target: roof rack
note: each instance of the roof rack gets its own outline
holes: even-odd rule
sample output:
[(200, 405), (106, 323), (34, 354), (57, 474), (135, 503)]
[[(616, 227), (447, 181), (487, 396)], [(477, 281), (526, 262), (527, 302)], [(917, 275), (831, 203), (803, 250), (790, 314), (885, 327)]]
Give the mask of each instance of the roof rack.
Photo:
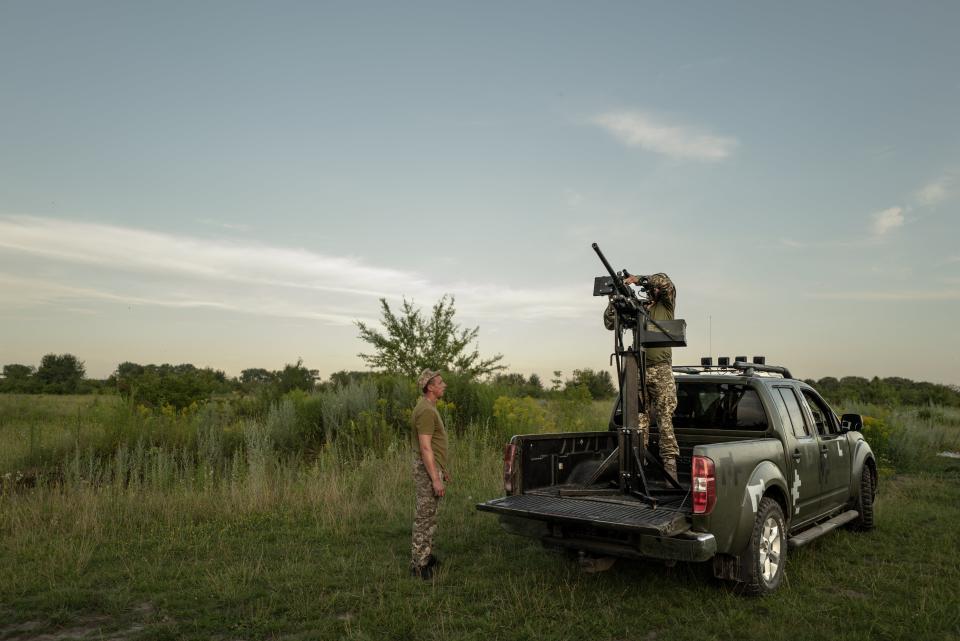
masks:
[(790, 372), (786, 367), (747, 362), (743, 361), (736, 361), (731, 365), (695, 365), (673, 366), (673, 371), (677, 373), (689, 374), (724, 373), (735, 373), (746, 376), (754, 376), (760, 373), (778, 374), (785, 379), (792, 379), (794, 378)]

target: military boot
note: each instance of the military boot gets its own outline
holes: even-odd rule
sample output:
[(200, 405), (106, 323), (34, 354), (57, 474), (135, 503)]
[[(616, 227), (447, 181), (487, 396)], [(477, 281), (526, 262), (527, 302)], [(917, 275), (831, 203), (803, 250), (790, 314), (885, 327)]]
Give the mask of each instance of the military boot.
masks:
[(419, 567), (411, 568), (410, 572), (412, 577), (420, 578), (424, 580), (431, 580), (433, 577), (433, 566), (429, 565), (425, 565)]
[(671, 458), (663, 459), (663, 464), (665, 472), (675, 481), (677, 480), (677, 471), (676, 458)]

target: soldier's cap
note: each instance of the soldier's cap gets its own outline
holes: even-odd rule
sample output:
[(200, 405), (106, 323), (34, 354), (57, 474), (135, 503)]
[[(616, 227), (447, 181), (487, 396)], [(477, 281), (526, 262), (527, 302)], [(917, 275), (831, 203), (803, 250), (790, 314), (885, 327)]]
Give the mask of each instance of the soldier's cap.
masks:
[(424, 369), (418, 377), (417, 382), (418, 388), (421, 392), (425, 391), (427, 386), (432, 379), (440, 374), (439, 370)]

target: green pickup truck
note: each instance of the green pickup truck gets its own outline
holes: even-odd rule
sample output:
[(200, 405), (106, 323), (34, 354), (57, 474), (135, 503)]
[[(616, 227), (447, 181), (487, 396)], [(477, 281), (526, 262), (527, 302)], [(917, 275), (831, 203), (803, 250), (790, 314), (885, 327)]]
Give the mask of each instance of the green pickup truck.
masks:
[[(618, 466), (610, 461), (616, 458), (618, 433), (623, 431), (619, 399), (606, 431), (513, 436), (504, 454), (504, 496), (477, 505), (478, 510), (496, 513), (507, 532), (538, 538), (548, 546), (566, 548), (591, 557), (653, 558), (712, 563), (714, 576), (738, 582), (747, 594), (773, 593), (782, 582), (788, 549), (799, 547), (843, 524), (863, 531), (874, 527), (873, 506), (877, 485), (877, 460), (862, 434), (862, 417), (848, 413), (839, 419), (817, 392), (782, 368), (756, 368), (737, 362), (733, 368), (674, 367), (679, 402), (673, 420), (681, 455), (678, 464), (679, 489), (650, 474), (650, 496), (664, 489), (661, 500), (645, 500), (611, 490), (618, 484)], [(650, 452), (657, 453), (657, 431), (652, 427)]]

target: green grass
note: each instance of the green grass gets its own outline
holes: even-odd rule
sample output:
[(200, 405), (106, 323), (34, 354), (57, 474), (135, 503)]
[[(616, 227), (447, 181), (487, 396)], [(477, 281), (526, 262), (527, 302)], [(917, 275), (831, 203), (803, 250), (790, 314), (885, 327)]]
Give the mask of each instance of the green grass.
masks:
[[(394, 417), (388, 403), (376, 397), (374, 386), (351, 386), (314, 394), (292, 393), (263, 412), (251, 415), (239, 409), (244, 401), (227, 400), (178, 411), (168, 407), (155, 411), (129, 403), (114, 395), (47, 396), (42, 395), (0, 394), (0, 488), (21, 476), (32, 482), (41, 476), (61, 476), (76, 470), (78, 461), (87, 462), (88, 471), (116, 470), (118, 458), (127, 466), (126, 475), (143, 475), (143, 471), (129, 468), (150, 458), (154, 463), (172, 460), (183, 474), (199, 464), (221, 475), (230, 470), (238, 456), (246, 456), (253, 437), (266, 450), (310, 461), (320, 449), (334, 442), (340, 452), (357, 458), (371, 452), (382, 453), (407, 439), (409, 408)], [(609, 417), (610, 401), (557, 400), (509, 399), (529, 411), (487, 418), (479, 424), (465, 424), (461, 408), (441, 401), (440, 409), (451, 432), (458, 433), (467, 429), (499, 442), (507, 440), (511, 434), (544, 431), (576, 431), (604, 429)]]
[[(0, 495), (0, 641), (50, 634), (66, 638), (195, 639), (805, 639), (953, 639), (960, 635), (960, 610), (955, 592), (960, 582), (960, 463), (927, 456), (942, 440), (924, 431), (944, 428), (949, 446), (954, 426), (927, 423), (906, 411), (884, 419), (908, 434), (925, 466), (902, 473), (888, 467), (881, 478), (876, 530), (870, 533), (835, 532), (790, 556), (784, 588), (762, 600), (740, 597), (699, 565), (620, 561), (608, 573), (584, 575), (568, 557), (501, 531), (493, 515), (476, 512), (473, 504), (500, 494), (500, 444), (484, 426), (466, 426), (452, 436), (454, 482), (440, 512), (437, 545), (444, 566), (431, 584), (407, 575), (413, 499), (408, 450), (403, 440), (370, 457), (345, 456), (333, 446), (304, 459), (271, 446), (265, 421), (241, 424), (238, 449), (218, 469), (207, 467), (212, 459), (171, 446), (138, 450), (133, 445), (99, 462), (100, 474), (87, 474), (84, 461), (57, 486), (6, 488)], [(76, 408), (69, 399), (46, 400), (0, 422), (0, 443), (10, 443), (33, 420), (50, 426), (49, 435), (68, 434)], [(102, 471), (127, 469), (123, 476)]]

